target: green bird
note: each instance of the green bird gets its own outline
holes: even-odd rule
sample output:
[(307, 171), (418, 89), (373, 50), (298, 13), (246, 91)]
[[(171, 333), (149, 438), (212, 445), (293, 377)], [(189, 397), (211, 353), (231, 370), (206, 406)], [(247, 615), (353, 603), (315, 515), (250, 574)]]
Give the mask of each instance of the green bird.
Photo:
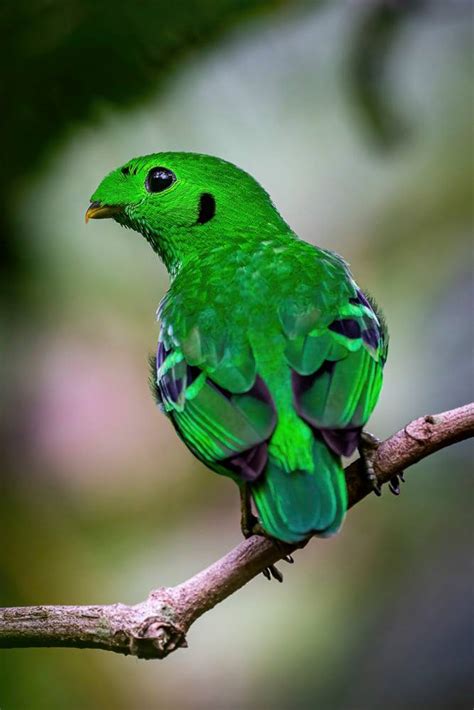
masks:
[(298, 544), (313, 534), (324, 537), (338, 532), (347, 509), (348, 497), (341, 456), (349, 456), (360, 446), (362, 431), (379, 397), (388, 342), (386, 327), (373, 302), (358, 288), (345, 261), (339, 255), (300, 240), (280, 215), (268, 195), (255, 179), (229, 162), (202, 154), (167, 152), (135, 158), (106, 176), (93, 195), (85, 219), (113, 218), (118, 223), (141, 233), (166, 265), (171, 284), (158, 309), (161, 328), (151, 382), (159, 404), (193, 454), (213, 471), (232, 478), (241, 490), (243, 535), (259, 531), (286, 543)]

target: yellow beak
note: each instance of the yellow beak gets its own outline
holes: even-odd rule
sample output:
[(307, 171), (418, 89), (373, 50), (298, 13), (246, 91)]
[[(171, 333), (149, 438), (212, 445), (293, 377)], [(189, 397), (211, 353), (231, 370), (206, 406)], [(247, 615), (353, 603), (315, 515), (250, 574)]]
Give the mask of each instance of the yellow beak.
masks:
[(122, 206), (118, 205), (104, 205), (99, 202), (92, 202), (86, 211), (85, 216), (85, 220), (86, 224), (90, 219), (101, 219), (110, 218), (119, 213), (123, 211)]

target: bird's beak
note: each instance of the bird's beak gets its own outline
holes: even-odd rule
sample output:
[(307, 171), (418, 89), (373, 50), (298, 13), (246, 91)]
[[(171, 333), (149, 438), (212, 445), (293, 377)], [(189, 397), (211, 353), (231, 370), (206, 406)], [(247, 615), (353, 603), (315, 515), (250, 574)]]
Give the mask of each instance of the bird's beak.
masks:
[(100, 219), (111, 218), (115, 215), (123, 211), (123, 207), (119, 205), (107, 205), (96, 201), (97, 202), (92, 202), (86, 211), (85, 216), (85, 220), (86, 224), (90, 219)]

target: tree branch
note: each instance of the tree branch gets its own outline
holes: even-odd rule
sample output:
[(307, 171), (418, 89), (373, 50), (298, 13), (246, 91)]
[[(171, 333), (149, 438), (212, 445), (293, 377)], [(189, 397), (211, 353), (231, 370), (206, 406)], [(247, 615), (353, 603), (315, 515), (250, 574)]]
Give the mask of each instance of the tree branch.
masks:
[[(240, 544), (221, 559), (178, 586), (170, 588), (159, 588), (151, 592), (147, 600), (133, 606), (118, 604), (99, 606), (37, 606), (0, 609), (0, 648), (29, 647), (57, 647), (98, 648), (145, 658), (162, 658), (178, 648), (186, 646), (186, 634), (192, 623), (204, 613), (232, 594), (265, 569), (296, 548), (261, 537), (253, 536)], [(375, 455), (374, 468), (380, 485), (386, 483), (396, 474), (442, 448), (474, 436), (474, 402), (462, 407), (436, 415), (427, 415), (411, 422), (400, 431), (381, 443)], [(350, 508), (372, 491), (358, 460), (348, 466), (345, 472), (348, 486)]]

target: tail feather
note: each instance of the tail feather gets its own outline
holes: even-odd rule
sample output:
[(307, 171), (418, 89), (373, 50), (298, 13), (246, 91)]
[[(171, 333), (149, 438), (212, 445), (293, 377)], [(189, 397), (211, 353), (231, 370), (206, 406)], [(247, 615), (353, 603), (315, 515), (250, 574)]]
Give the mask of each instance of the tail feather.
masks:
[(285, 542), (298, 543), (313, 533), (325, 537), (335, 533), (341, 525), (347, 508), (347, 488), (340, 458), (331, 452), (322, 440), (315, 440), (313, 446), (314, 472), (299, 470), (288, 473), (282, 470), (276, 461), (270, 456), (265, 472), (252, 486), (252, 495), (257, 508), (262, 526), (268, 534)]

